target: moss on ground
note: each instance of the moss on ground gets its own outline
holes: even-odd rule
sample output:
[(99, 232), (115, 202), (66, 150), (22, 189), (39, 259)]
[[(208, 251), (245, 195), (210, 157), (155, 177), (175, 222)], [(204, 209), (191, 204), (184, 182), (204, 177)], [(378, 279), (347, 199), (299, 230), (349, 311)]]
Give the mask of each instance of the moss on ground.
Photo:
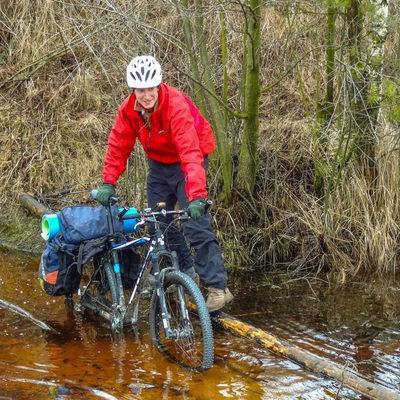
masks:
[(2, 246), (20, 251), (39, 255), (42, 251), (44, 245), (44, 241), (40, 235), (41, 231), (40, 225), (41, 221), (37, 216), (30, 215), (29, 213), (19, 207), (15, 207), (15, 205), (12, 205), (1, 210), (0, 215), (0, 244)]

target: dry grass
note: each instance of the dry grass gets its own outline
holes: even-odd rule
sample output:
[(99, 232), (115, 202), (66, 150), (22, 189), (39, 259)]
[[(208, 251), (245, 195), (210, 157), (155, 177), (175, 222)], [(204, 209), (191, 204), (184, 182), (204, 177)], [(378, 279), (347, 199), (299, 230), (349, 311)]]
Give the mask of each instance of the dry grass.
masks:
[[(116, 2), (39, 0), (35, 2), (8, 0), (0, 4), (0, 172), (2, 187), (0, 200), (4, 202), (21, 192), (29, 192), (53, 209), (88, 201), (90, 190), (102, 183), (101, 173), (107, 137), (118, 106), (128, 93), (124, 77), (126, 63), (137, 53), (154, 53), (164, 66), (165, 81), (190, 93), (191, 82), (188, 76), (188, 57), (184, 50), (182, 30), (171, 2), (140, 2), (123, 0)], [(324, 53), (321, 44), (323, 12), (294, 15), (278, 4), (266, 6), (262, 21), (261, 86), (266, 89), (261, 98), (260, 167), (254, 198), (244, 198), (235, 191), (233, 207), (218, 201), (212, 213), (228, 267), (239, 270), (258, 267), (268, 270), (286, 271), (293, 275), (332, 274), (340, 282), (367, 274), (395, 273), (398, 268), (398, 190), (399, 176), (396, 132), (387, 124), (379, 146), (380, 158), (379, 202), (372, 201), (366, 183), (351, 166), (346, 170), (340, 185), (333, 187), (327, 202), (321, 204), (313, 195), (313, 122), (307, 117), (313, 114), (317, 98), (322, 87)], [(229, 101), (231, 107), (240, 109), (238, 90), (241, 76), (242, 17), (240, 9), (232, 5), (226, 7), (228, 51)], [(146, 158), (138, 145), (128, 164), (128, 174), (120, 180), (118, 191), (123, 200), (141, 208), (145, 203)], [(206, 15), (208, 52), (215, 69), (214, 81), (223, 82), (218, 29), (218, 11), (209, 4), (210, 12)], [(221, 186), (219, 171), (215, 169), (210, 176), (210, 196), (218, 200)], [(234, 148), (240, 136), (240, 121), (232, 120), (228, 129)], [(334, 154), (339, 128), (331, 133), (329, 150)], [(391, 43), (397, 43), (397, 36), (391, 33)], [(395, 57), (394, 44), (387, 52)]]

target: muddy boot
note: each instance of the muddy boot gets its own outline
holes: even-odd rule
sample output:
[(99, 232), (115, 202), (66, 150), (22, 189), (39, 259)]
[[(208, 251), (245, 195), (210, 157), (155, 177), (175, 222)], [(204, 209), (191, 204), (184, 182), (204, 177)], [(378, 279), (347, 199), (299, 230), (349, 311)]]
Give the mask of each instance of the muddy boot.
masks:
[(228, 303), (233, 300), (233, 296), (229, 290), (228, 288), (224, 289), (221, 289), (209, 287), (208, 290), (208, 297), (206, 303), (207, 308), (210, 312), (218, 310), (225, 306)]

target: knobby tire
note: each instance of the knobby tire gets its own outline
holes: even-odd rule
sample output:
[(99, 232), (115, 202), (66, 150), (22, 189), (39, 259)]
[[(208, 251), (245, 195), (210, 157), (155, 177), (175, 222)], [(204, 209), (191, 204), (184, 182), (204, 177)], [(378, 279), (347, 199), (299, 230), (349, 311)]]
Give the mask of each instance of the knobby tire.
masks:
[[(213, 334), (210, 316), (203, 297), (200, 290), (192, 279), (182, 272), (177, 271), (167, 272), (164, 278), (163, 287), (165, 293), (166, 309), (171, 327), (176, 333), (177, 337), (169, 339), (166, 337), (162, 321), (160, 303), (156, 289), (152, 297), (150, 307), (150, 332), (152, 340), (162, 354), (171, 359), (183, 367), (193, 371), (203, 371), (212, 367), (214, 359), (214, 353)], [(196, 316), (185, 307), (187, 319), (181, 310), (180, 297), (178, 290), (180, 286), (183, 290), (184, 296), (182, 298), (188, 300), (196, 306)]]

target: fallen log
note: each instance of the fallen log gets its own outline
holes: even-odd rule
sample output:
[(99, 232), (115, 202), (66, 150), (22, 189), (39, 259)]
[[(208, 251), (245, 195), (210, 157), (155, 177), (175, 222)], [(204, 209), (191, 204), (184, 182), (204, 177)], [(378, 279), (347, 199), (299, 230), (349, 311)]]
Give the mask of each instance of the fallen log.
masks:
[(256, 343), (290, 359), (304, 367), (333, 379), (345, 386), (371, 399), (380, 400), (400, 400), (400, 394), (388, 389), (370, 382), (360, 376), (355, 372), (343, 366), (338, 365), (331, 361), (322, 359), (295, 346), (288, 343), (283, 343), (275, 337), (262, 330), (241, 321), (223, 312), (210, 313), (213, 321), (225, 329), (241, 336), (254, 340)]
[(13, 312), (29, 320), (44, 330), (54, 331), (54, 329), (49, 326), (45, 323), (44, 322), (37, 319), (31, 314), (27, 311), (7, 301), (0, 299), (0, 306)]
[(31, 213), (40, 218), (44, 215), (46, 214), (50, 214), (53, 212), (39, 202), (30, 195), (25, 193), (21, 193), (19, 196), (19, 202), (20, 200), (22, 206), (31, 212)]

